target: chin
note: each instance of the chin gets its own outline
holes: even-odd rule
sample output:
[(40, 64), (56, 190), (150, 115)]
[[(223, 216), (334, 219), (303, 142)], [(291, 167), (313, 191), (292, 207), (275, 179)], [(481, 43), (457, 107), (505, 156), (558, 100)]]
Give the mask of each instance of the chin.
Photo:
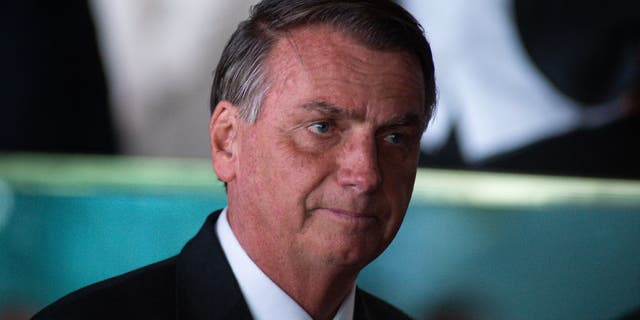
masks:
[(381, 254), (386, 246), (381, 248), (374, 246), (370, 243), (363, 243), (363, 239), (357, 242), (351, 241), (343, 241), (339, 243), (334, 243), (328, 247), (324, 248), (326, 253), (327, 260), (333, 265), (340, 266), (347, 268), (353, 268), (358, 270), (362, 269)]

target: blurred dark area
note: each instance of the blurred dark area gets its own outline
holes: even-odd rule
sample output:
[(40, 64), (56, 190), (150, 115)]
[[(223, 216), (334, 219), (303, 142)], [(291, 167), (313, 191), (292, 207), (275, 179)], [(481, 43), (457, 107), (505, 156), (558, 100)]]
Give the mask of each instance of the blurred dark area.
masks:
[(618, 319), (619, 320), (636, 320), (640, 319), (640, 307), (639, 307), (634, 310), (627, 313)]
[(423, 312), (425, 313), (424, 320), (479, 320), (496, 318), (492, 315), (490, 310), (496, 307), (491, 303), (477, 294), (466, 292), (459, 292), (446, 295), (434, 305)]
[(621, 118), (601, 127), (590, 129), (579, 129), (560, 136), (544, 140), (487, 161), (472, 168), (482, 170), (516, 172), (525, 173), (583, 176), (630, 179), (640, 179), (640, 152), (637, 139), (640, 135), (640, 118), (637, 110)]
[(425, 154), (421, 157), (421, 165), (445, 168), (483, 170), (491, 171), (617, 178), (640, 179), (640, 152), (637, 141), (640, 136), (640, 2), (631, 0), (620, 0), (604, 2), (592, 0), (583, 1), (515, 0), (513, 4), (513, 18), (524, 47), (533, 63), (554, 86), (585, 109), (595, 108), (604, 104), (617, 104), (616, 109), (622, 110), (623, 115), (602, 125), (584, 126), (564, 134), (533, 142), (521, 148), (497, 155), (477, 163), (466, 163), (461, 156), (455, 131), (450, 135), (445, 146), (435, 153)]
[(524, 46), (534, 63), (557, 88), (586, 107), (600, 103), (613, 100), (621, 95), (638, 89), (640, 77), (640, 2), (632, 0), (615, 0), (606, 2), (591, 0), (565, 0), (561, 1), (541, 0), (514, 0), (514, 7), (516, 24)]
[[(615, 105), (623, 114), (611, 121), (579, 127), (564, 134), (530, 142), (524, 146), (494, 155), (481, 161), (469, 162), (461, 156), (456, 129), (452, 131), (443, 148), (422, 155), (420, 165), (428, 167), (526, 173), (640, 179), (640, 156), (635, 139), (640, 133), (640, 3), (632, 0), (617, 0), (604, 3), (593, 0), (581, 1), (515, 0), (511, 3), (513, 24), (532, 63), (560, 92), (578, 103), (584, 109), (594, 109), (607, 105)], [(26, 151), (115, 154), (120, 151), (116, 137), (119, 133), (115, 130), (101, 55), (97, 44), (95, 27), (87, 0), (76, 0), (54, 3), (41, 0), (8, 1), (1, 5), (3, 17), (0, 26), (4, 48), (0, 56), (3, 69), (2, 104), (0, 123), (0, 151)], [(156, 137), (143, 137), (150, 140)]]
[(87, 1), (77, 0), (58, 2), (39, 0), (3, 1), (1, 5), (0, 31), (3, 48), (0, 55), (3, 73), (0, 97), (0, 151), (29, 151), (112, 154), (117, 151), (116, 141), (110, 113), (105, 77), (97, 44), (94, 26)]

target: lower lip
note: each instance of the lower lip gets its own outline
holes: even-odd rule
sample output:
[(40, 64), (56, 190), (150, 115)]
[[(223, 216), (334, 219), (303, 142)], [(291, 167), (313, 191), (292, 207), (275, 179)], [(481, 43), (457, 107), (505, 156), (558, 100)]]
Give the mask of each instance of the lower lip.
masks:
[(340, 210), (328, 209), (323, 210), (327, 212), (332, 216), (339, 219), (353, 222), (368, 223), (372, 223), (376, 221), (376, 217), (369, 215), (362, 215), (350, 212)]

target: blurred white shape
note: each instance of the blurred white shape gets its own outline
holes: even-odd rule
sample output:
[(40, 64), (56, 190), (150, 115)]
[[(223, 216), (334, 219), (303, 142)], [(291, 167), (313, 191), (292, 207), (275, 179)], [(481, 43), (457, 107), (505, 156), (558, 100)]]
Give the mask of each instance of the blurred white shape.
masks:
[(110, 87), (115, 121), (120, 133), (119, 141), (125, 154), (161, 156), (185, 156), (208, 157), (209, 153), (208, 141), (209, 93), (213, 73), (223, 48), (238, 23), (248, 17), (250, 6), (257, 0), (237, 0), (233, 1), (213, 0), (92, 0), (91, 4)]

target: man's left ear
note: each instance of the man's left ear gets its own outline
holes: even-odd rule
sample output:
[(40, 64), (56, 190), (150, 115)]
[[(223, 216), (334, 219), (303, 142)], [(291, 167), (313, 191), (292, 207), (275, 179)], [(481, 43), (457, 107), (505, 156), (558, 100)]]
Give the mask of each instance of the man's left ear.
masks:
[(235, 173), (237, 157), (236, 149), (234, 141), (238, 128), (237, 108), (230, 101), (221, 101), (215, 108), (210, 120), (209, 127), (209, 131), (211, 151), (211, 156), (214, 170), (219, 179), (227, 183), (235, 178)]

